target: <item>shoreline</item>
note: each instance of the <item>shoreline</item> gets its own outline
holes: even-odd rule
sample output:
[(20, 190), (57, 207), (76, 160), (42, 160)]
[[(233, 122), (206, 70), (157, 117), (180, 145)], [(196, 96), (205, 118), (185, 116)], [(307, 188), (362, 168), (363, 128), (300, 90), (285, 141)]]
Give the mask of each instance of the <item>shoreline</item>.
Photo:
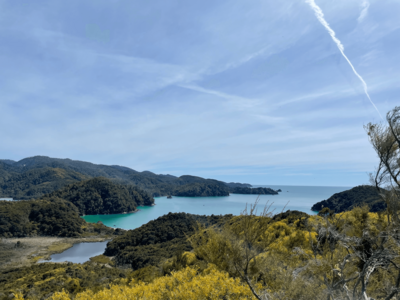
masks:
[(2, 272), (8, 269), (16, 268), (33, 265), (37, 263), (41, 260), (48, 260), (54, 254), (61, 253), (78, 243), (89, 242), (101, 242), (113, 239), (113, 236), (105, 235), (107, 236), (96, 236), (72, 238), (68, 237), (54, 237), (48, 236), (12, 238), (2, 238), (0, 241), (0, 268)]

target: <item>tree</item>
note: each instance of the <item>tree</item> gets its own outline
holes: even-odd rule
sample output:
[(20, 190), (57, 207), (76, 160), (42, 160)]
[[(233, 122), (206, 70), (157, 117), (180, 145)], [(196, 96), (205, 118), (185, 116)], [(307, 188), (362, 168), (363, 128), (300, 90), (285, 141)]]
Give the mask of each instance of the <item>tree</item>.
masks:
[(400, 208), (399, 203), (400, 205), (400, 105), (387, 113), (386, 118), (388, 125), (385, 125), (381, 123), (377, 124), (370, 123), (365, 126), (370, 141), (374, 149), (378, 156), (380, 161), (375, 173), (370, 174), (372, 184), (374, 184), (387, 204), (389, 222), (395, 222), (398, 226), (400, 223), (399, 216)]

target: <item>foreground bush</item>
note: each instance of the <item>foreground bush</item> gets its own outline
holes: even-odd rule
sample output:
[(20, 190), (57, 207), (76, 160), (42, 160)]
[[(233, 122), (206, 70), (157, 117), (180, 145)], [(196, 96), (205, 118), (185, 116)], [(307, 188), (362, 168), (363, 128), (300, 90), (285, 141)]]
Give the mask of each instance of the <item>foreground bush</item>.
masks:
[[(96, 293), (89, 291), (77, 294), (75, 298), (77, 300), (90, 299), (95, 300), (132, 299), (147, 299), (151, 300), (172, 299), (180, 300), (187, 299), (254, 299), (248, 287), (241, 283), (239, 279), (230, 278), (227, 273), (219, 271), (212, 265), (199, 275), (197, 270), (189, 267), (177, 272), (173, 272), (170, 276), (161, 277), (148, 284), (143, 282), (133, 283), (129, 286), (112, 285), (110, 289), (106, 289)], [(51, 298), (53, 300), (64, 300), (71, 299), (68, 293), (64, 292), (54, 294)]]

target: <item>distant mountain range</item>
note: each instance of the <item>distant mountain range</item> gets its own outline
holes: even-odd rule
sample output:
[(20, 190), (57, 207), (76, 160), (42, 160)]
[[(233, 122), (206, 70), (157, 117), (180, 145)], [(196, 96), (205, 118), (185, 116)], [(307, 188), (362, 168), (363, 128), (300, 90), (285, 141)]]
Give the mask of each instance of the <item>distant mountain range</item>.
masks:
[[(0, 160), (0, 197), (12, 197), (15, 199), (27, 199), (38, 198), (46, 194), (51, 193), (67, 185), (77, 182), (97, 177), (102, 177), (107, 178), (116, 183), (127, 185), (134, 185), (148, 192), (153, 196), (165, 196), (169, 195), (186, 196), (225, 196), (234, 190), (237, 192), (238, 188), (251, 188), (249, 189), (241, 189), (246, 193), (252, 193), (251, 185), (239, 183), (227, 183), (212, 179), (206, 179), (199, 177), (187, 175), (178, 177), (171, 175), (155, 174), (149, 171), (139, 172), (124, 166), (112, 165), (100, 165), (87, 162), (68, 159), (64, 159), (52, 158), (44, 156), (35, 156), (16, 161), (5, 159)], [(265, 189), (264, 193), (277, 193), (270, 189)]]

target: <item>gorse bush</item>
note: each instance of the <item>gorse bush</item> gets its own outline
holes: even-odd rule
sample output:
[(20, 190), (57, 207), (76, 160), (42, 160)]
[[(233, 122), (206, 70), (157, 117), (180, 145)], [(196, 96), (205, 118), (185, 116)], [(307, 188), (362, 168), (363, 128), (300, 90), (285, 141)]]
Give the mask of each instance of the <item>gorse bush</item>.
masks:
[[(170, 275), (155, 279), (152, 283), (133, 282), (128, 286), (122, 286), (114, 285), (107, 289), (96, 293), (89, 291), (77, 294), (74, 299), (79, 300), (87, 299), (100, 300), (127, 299), (137, 300), (138, 299), (160, 300), (169, 299), (183, 300), (192, 299), (230, 299), (234, 300), (247, 299), (254, 299), (247, 286), (241, 283), (239, 279), (231, 278), (227, 273), (217, 270), (214, 266), (210, 265), (207, 269), (200, 273), (195, 269), (188, 267), (178, 272), (174, 272)], [(73, 299), (64, 291), (53, 295), (50, 299), (55, 300), (62, 300)]]
[[(70, 271), (63, 270), (64, 266), (60, 266), (57, 274), (48, 271), (41, 273), (39, 269), (35, 271), (36, 278), (30, 279), (34, 282), (40, 282), (39, 286), (48, 287), (44, 293), (58, 286), (52, 299), (232, 299), (351, 299), (387, 299), (395, 291), (400, 262), (400, 249), (395, 239), (384, 234), (391, 226), (385, 214), (368, 212), (368, 207), (362, 207), (345, 213), (322, 216), (306, 216), (297, 212), (289, 212), (272, 217), (267, 215), (259, 216), (250, 213), (241, 216), (231, 217), (222, 223), (203, 225), (200, 222), (197, 228), (185, 232), (193, 252), (178, 250), (165, 256), (142, 268), (119, 275), (118, 268), (99, 267), (102, 272), (117, 275), (102, 283), (102, 276), (94, 276), (92, 267), (71, 269), (73, 265), (68, 267)], [(125, 236), (119, 237), (121, 242), (129, 237), (141, 237), (131, 231)], [(168, 219), (171, 224), (175, 221), (179, 224), (182, 220), (171, 214)], [(140, 245), (140, 239), (135, 247), (148, 247), (153, 245)], [(27, 284), (29, 280), (20, 281), (20, 285)], [(18, 286), (14, 286), (14, 292), (18, 294)], [(145, 234), (146, 230), (142, 229), (138, 231)], [(25, 289), (25, 296), (30, 289)]]

